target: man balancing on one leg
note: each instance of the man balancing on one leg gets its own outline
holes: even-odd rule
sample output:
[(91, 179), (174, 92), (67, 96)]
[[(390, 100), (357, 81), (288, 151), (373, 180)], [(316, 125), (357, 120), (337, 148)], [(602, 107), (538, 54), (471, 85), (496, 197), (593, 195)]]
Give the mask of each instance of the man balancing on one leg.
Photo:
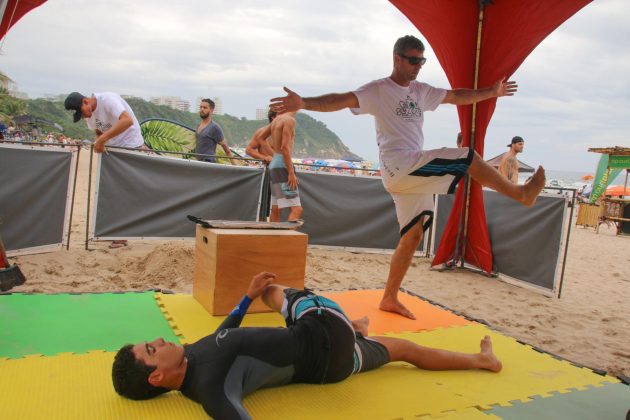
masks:
[(375, 118), (382, 178), (385, 188), (391, 195), (395, 204), (401, 237), (392, 259), (384, 295), (379, 309), (398, 313), (409, 318), (416, 318), (397, 298), (398, 291), (425, 230), (430, 226), (433, 213), (433, 194), (452, 193), (461, 177), (467, 173), (479, 183), (529, 206), (533, 205), (538, 194), (544, 186), (544, 170), (540, 166), (529, 183), (522, 186), (517, 186), (509, 182), (472, 150), (466, 147), (449, 149), (423, 150), (424, 139), (422, 129), (425, 112), (434, 110), (442, 103), (466, 105), (494, 98), (513, 95), (517, 89), (515, 82), (500, 80), (490, 87), (479, 89), (440, 89), (416, 81), (419, 71), (425, 63), (424, 46), (420, 40), (412, 36), (405, 36), (396, 41), (393, 52), (393, 71), (389, 77), (373, 81), (352, 92), (328, 94), (319, 97), (303, 98), (288, 88), (284, 88), (288, 95), (272, 99), (272, 109), (278, 112), (294, 112), (300, 109), (327, 112), (349, 108), (355, 114), (372, 114)]
[[(482, 339), (480, 353), (466, 354), (424, 347), (406, 340), (389, 337), (367, 337), (367, 317), (352, 323), (335, 302), (307, 291), (287, 288), (272, 283), (276, 275), (263, 272), (253, 277), (246, 294), (232, 312), (213, 334), (189, 345), (182, 346), (159, 339), (121, 348), (115, 358), (112, 371), (114, 388), (120, 395), (137, 400), (148, 399), (171, 390), (179, 390), (187, 397), (201, 404), (209, 416), (218, 419), (246, 419), (250, 418), (242, 403), (245, 396), (260, 388), (297, 383), (321, 384), (339, 382), (353, 374), (373, 369), (392, 361), (404, 361), (426, 370), (481, 369), (498, 372), (503, 366), (493, 353), (489, 336)], [(283, 314), (287, 328), (238, 328), (251, 302), (260, 296), (269, 307)]]

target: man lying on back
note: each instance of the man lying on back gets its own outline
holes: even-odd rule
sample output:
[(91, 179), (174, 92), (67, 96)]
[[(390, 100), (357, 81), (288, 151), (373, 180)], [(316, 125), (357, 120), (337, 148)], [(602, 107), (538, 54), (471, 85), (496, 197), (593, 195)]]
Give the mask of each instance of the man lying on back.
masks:
[[(179, 390), (187, 397), (201, 404), (208, 415), (216, 419), (250, 419), (249, 415), (243, 405), (243, 398), (260, 388), (298, 383), (322, 384), (339, 382), (353, 374), (368, 371), (393, 361), (404, 361), (426, 370), (484, 369), (498, 373), (503, 366), (494, 354), (489, 336), (482, 339), (480, 353), (466, 354), (420, 346), (410, 341), (391, 337), (367, 336), (368, 321), (365, 317), (357, 321), (350, 321), (338, 304), (329, 299), (306, 290), (298, 290), (273, 284), (275, 274), (264, 272), (253, 277), (246, 295), (214, 333), (192, 344), (183, 346), (160, 339), (125, 346), (118, 351), (113, 364), (112, 375), (115, 390), (121, 395), (136, 400), (148, 399), (172, 390)], [(264, 327), (239, 328), (251, 302), (259, 297), (272, 309), (283, 314), (287, 328)]]

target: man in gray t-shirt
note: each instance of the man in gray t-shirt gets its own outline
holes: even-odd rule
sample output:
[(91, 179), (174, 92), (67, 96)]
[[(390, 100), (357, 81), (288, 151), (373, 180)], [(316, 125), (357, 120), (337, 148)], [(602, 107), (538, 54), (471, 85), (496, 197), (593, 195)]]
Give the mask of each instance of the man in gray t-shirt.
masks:
[[(216, 122), (212, 121), (212, 116), (215, 106), (214, 102), (209, 99), (202, 99), (199, 109), (199, 114), (202, 120), (196, 130), (196, 142), (195, 153), (201, 155), (216, 155), (216, 145), (220, 145), (223, 149), (228, 157), (233, 157), (232, 153), (224, 137), (222, 129)], [(197, 160), (215, 163), (217, 159), (213, 156), (197, 156)]]

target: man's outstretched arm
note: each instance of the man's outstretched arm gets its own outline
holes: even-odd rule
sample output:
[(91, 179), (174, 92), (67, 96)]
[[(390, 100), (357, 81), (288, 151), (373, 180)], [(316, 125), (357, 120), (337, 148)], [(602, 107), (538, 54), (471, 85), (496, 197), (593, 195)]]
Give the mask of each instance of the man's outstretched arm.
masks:
[(262, 295), (275, 278), (275, 274), (266, 272), (261, 272), (253, 277), (246, 293), (230, 314), (228, 316), (219, 326), (215, 331), (215, 333), (228, 328), (235, 328), (239, 327), (250, 305), (254, 300)]
[(270, 106), (276, 113), (281, 113), (297, 111), (301, 109), (323, 112), (331, 112), (340, 110), (346, 108), (359, 108), (359, 100), (353, 92), (339, 93), (333, 93), (315, 97), (303, 98), (299, 95), (286, 87), (283, 87), (288, 96), (282, 97), (272, 98)]
[(458, 105), (467, 105), (479, 102), (496, 97), (512, 96), (516, 93), (518, 86), (515, 81), (507, 81), (503, 78), (490, 87), (478, 89), (457, 89), (449, 90), (442, 103), (448, 103)]

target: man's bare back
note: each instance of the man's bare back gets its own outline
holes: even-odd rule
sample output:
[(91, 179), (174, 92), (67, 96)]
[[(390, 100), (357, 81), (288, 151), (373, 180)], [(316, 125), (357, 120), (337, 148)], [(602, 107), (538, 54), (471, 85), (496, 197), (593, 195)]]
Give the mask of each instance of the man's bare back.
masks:
[[(285, 150), (290, 156), (292, 152), (295, 134), (295, 112), (289, 112), (278, 116), (271, 122), (271, 147), (275, 153), (283, 153)], [(291, 162), (285, 162), (288, 166)]]
[(267, 164), (270, 162), (273, 156), (274, 152), (270, 145), (271, 136), (270, 123), (262, 127), (255, 131), (246, 149), (246, 153), (251, 157), (263, 160)]

